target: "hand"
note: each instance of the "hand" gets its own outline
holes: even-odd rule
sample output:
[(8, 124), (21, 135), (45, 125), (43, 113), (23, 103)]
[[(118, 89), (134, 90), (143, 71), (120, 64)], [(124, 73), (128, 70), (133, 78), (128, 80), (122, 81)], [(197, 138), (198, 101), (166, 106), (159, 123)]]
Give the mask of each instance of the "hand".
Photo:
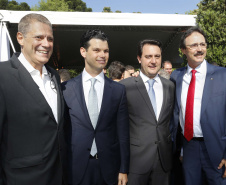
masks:
[(123, 173), (119, 173), (118, 180), (118, 185), (126, 185), (128, 181), (127, 174)]
[(133, 73), (132, 76), (134, 77), (138, 77), (139, 75), (139, 71), (137, 71)]
[(218, 169), (220, 169), (224, 166), (225, 166), (225, 170), (224, 173), (222, 177), (225, 178), (226, 178), (226, 159), (222, 159), (221, 163), (219, 164)]

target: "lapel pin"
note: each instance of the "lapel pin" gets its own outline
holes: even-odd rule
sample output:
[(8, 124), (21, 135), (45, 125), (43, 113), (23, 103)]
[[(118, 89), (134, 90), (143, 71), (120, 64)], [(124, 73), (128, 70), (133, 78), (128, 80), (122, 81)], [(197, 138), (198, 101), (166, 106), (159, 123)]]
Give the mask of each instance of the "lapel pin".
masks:
[(210, 79), (213, 80), (213, 78)]

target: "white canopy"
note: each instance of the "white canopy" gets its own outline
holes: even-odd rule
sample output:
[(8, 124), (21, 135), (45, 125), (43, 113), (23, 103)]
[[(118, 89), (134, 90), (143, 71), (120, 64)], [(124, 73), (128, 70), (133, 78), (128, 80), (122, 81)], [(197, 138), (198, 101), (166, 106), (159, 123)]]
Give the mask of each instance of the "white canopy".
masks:
[[(195, 16), (193, 15), (169, 14), (153, 14), (131, 13), (119, 13), (85, 12), (62, 12), (39, 11), (31, 13), (37, 13), (42, 14), (48, 18), (53, 25), (55, 41), (53, 57), (53, 62), (56, 67), (74, 67), (83, 65), (82, 59), (79, 52), (79, 40), (83, 32), (89, 29), (94, 29), (98, 28), (103, 30), (108, 35), (110, 39), (109, 43), (110, 47), (110, 62), (113, 60), (118, 60), (126, 64), (130, 64), (134, 65), (138, 64), (136, 57), (136, 46), (138, 41), (149, 37), (162, 40), (163, 46), (163, 60), (170, 60), (177, 65), (181, 64), (181, 60), (178, 55), (178, 44), (182, 32), (188, 28), (196, 25)], [(32, 12), (28, 11), (16, 11), (0, 10), (2, 17), (1, 22), (7, 23), (9, 32), (12, 38), (13, 43), (17, 51), (21, 50), (16, 41), (17, 24), (23, 16)], [(4, 48), (8, 48), (6, 44)]]

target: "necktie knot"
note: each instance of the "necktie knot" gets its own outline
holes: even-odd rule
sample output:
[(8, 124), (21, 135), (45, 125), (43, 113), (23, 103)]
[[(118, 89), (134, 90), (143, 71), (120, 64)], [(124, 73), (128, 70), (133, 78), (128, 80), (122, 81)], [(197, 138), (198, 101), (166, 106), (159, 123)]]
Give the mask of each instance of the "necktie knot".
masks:
[(92, 78), (90, 79), (91, 83), (91, 87), (94, 87), (95, 84), (97, 79), (96, 78)]
[(195, 74), (197, 71), (193, 69), (191, 72), (192, 72), (192, 76), (195, 75)]
[(148, 80), (149, 86), (149, 88), (153, 88), (153, 86), (155, 82), (155, 80), (154, 79), (150, 79)]

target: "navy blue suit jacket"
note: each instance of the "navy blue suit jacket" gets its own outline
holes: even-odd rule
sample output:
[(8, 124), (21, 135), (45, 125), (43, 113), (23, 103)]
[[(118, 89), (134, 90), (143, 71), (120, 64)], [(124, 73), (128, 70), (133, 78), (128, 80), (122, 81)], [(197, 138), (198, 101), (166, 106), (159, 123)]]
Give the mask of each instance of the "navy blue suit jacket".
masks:
[(101, 171), (104, 179), (109, 184), (113, 184), (117, 183), (118, 175), (119, 173), (127, 173), (129, 169), (129, 123), (125, 87), (121, 84), (117, 83), (105, 77), (105, 82), (102, 103), (98, 121), (97, 124), (96, 129), (94, 129), (90, 120), (85, 101), (82, 82), (82, 75), (80, 75), (63, 84), (63, 93), (69, 113), (70, 126), (68, 130), (70, 154), (69, 159), (69, 183), (75, 185), (80, 183), (85, 172), (88, 162), (90, 154), (90, 151), (94, 137), (96, 142), (99, 158)]
[[(204, 139), (205, 144), (211, 161), (214, 168), (217, 168), (223, 158), (226, 159), (226, 68), (215, 66), (207, 63), (207, 72), (203, 92), (201, 110), (201, 114), (200, 121)], [(183, 77), (186, 72), (187, 68), (185, 67), (174, 71), (171, 76), (171, 80), (175, 83), (176, 87), (176, 93), (174, 113), (173, 120), (174, 142), (176, 139), (176, 132), (178, 127), (179, 121), (179, 117), (181, 98), (181, 93)]]

